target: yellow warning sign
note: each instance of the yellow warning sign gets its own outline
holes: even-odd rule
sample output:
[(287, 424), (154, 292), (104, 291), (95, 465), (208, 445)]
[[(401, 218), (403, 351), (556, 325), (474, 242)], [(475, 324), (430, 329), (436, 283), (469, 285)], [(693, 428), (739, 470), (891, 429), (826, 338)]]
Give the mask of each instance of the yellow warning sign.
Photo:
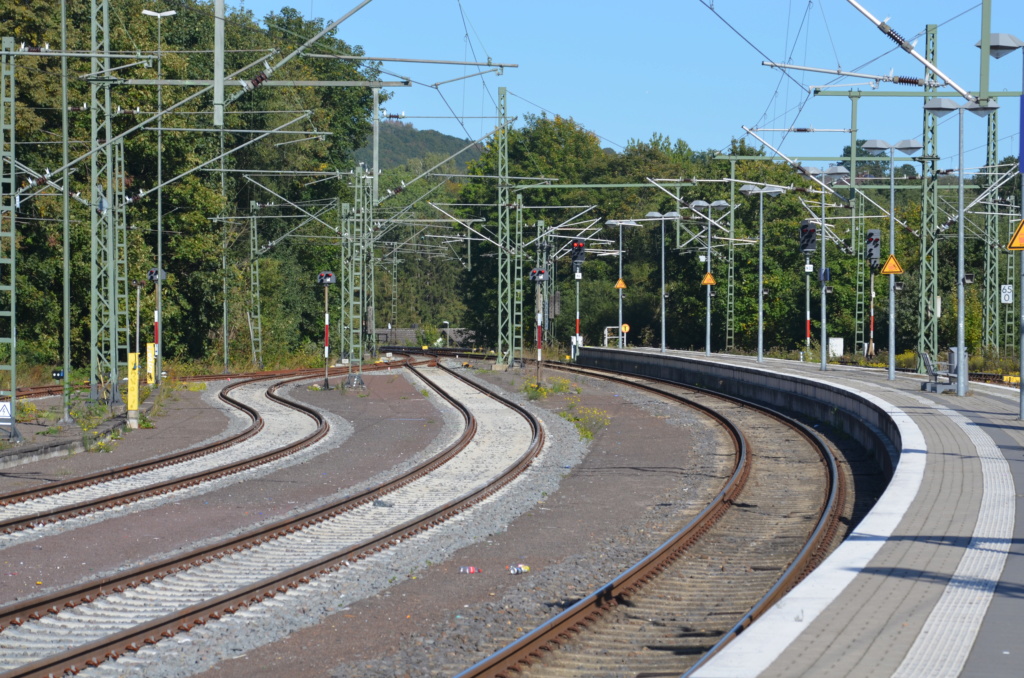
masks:
[(1007, 249), (1012, 250), (1024, 250), (1024, 219), (1022, 219), (1016, 228), (1007, 246)]
[(621, 278), (620, 277), (614, 287), (616, 289), (626, 289), (627, 287), (623, 279)]
[(713, 276), (710, 272), (706, 272), (702, 280), (701, 285), (709, 285), (713, 286), (717, 284)]
[(631, 329), (629, 324), (624, 322), (621, 326), (621, 331), (628, 334), (630, 330)]
[(880, 273), (884, 275), (904, 274), (904, 270), (897, 260), (894, 254), (890, 254), (881, 269)]

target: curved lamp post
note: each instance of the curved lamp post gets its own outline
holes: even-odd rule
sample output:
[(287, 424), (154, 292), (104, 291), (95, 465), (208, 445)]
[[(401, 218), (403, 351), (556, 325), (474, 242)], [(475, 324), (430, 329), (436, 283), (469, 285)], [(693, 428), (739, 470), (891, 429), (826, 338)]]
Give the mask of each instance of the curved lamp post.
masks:
[[(990, 55), (998, 60), (1024, 46), (1024, 42), (1012, 34), (1002, 33), (990, 35)], [(1024, 365), (1024, 251), (1021, 251), (1020, 260), (1020, 284), (1018, 288), (1018, 294), (1020, 294), (1020, 331), (1022, 336), (1019, 337), (1019, 365)], [(1024, 134), (1020, 140), (1020, 151), (1018, 157), (1019, 168), (1024, 176)], [(1018, 420), (1024, 420), (1024, 389), (1022, 389), (1019, 401), (1019, 407)], [(1020, 99), (1020, 119), (1024, 122), (1024, 95)], [(1024, 82), (1022, 82), (1022, 91), (1024, 91)], [(1022, 73), (1022, 81), (1024, 81), (1024, 73)], [(980, 46), (980, 41), (976, 46)]]
[(757, 195), (759, 199), (758, 248), (758, 329), (757, 362), (763, 362), (763, 317), (764, 313), (763, 304), (764, 299), (763, 272), (764, 247), (763, 228), (764, 204), (764, 196), (775, 197), (785, 193), (786, 189), (776, 186), (758, 186), (751, 184), (747, 184), (740, 187), (739, 192), (746, 197)]
[(986, 116), (999, 107), (995, 104), (982, 105), (969, 102), (961, 105), (947, 98), (934, 98), (924, 104), (924, 109), (940, 118), (954, 111), (959, 112), (958, 189), (957, 281), (957, 345), (956, 368), (957, 375), (956, 392), (958, 396), (965, 396), (967, 391), (967, 371), (966, 367), (964, 322), (965, 310), (964, 287), (965, 283), (964, 266), (964, 164), (963, 113), (965, 109), (982, 117)]
[[(863, 142), (862, 149), (874, 155), (879, 155), (888, 151), (890, 168), (889, 235), (889, 255), (894, 257), (895, 249), (895, 222), (894, 213), (895, 205), (894, 154), (896, 150), (911, 156), (922, 150), (923, 146), (915, 140), (903, 140), (892, 145), (882, 140), (876, 139)], [(890, 274), (888, 285), (889, 302), (888, 361), (888, 381), (895, 381), (895, 276)]]
[(659, 219), (661, 227), (661, 281), (660, 290), (661, 336), (660, 353), (666, 353), (666, 276), (665, 253), (665, 221), (668, 219), (678, 219), (680, 216), (678, 212), (673, 211), (663, 214), (653, 211), (646, 213), (645, 218), (652, 219)]

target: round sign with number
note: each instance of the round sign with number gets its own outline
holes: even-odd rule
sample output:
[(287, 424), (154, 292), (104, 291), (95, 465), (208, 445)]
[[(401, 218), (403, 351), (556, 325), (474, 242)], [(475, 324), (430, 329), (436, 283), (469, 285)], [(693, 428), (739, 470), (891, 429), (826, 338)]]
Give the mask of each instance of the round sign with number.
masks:
[(623, 333), (627, 333), (630, 331), (630, 327), (628, 323), (623, 323), (621, 326), (621, 330)]

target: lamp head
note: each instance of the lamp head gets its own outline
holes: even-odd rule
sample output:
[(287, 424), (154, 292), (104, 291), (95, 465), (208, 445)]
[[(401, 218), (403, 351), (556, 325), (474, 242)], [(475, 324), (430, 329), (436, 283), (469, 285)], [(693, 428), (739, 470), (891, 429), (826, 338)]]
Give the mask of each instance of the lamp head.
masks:
[(919, 141), (911, 139), (899, 141), (895, 145), (895, 149), (907, 155), (913, 155), (921, 151), (923, 147)]
[(873, 155), (881, 155), (888, 151), (891, 147), (887, 142), (879, 139), (866, 140), (862, 145), (861, 149)]
[[(994, 33), (990, 35), (990, 53), (992, 57), (999, 59), (1015, 51), (1019, 48), (1024, 46), (1024, 42), (1015, 37), (1014, 35), (1006, 33)], [(981, 48), (981, 42), (979, 41), (975, 46)]]

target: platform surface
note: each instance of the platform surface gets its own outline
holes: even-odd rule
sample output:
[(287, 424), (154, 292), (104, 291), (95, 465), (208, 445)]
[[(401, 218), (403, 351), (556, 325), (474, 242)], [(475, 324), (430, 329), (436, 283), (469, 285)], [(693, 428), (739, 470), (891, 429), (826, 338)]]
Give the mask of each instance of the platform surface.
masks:
[(826, 562), (731, 644), (693, 675), (705, 678), (824, 676), (902, 677), (941, 676), (999, 677), (1024, 676), (1024, 652), (1019, 625), (1024, 616), (1024, 493), (1014, 488), (1024, 488), (1024, 422), (1019, 420), (1020, 396), (1018, 389), (970, 382), (968, 396), (922, 392), (923, 376), (898, 373), (894, 381), (887, 380), (887, 371), (831, 365), (823, 372), (819, 364), (723, 355), (672, 351), (673, 355), (820, 380), (848, 389), (885, 406), (899, 422), (904, 445), (892, 482), (875, 508)]

